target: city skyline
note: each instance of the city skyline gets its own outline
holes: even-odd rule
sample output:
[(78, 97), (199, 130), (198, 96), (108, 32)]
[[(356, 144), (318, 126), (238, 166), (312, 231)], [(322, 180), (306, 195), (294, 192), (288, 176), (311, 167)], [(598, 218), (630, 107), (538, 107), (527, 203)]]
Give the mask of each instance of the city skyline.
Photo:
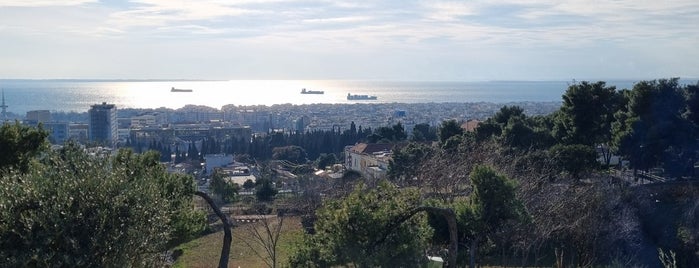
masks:
[(112, 1), (82, 0), (50, 1), (44, 0), (1, 0), (0, 5), (0, 34), (5, 42), (0, 43), (0, 79), (346, 79), (475, 81), (480, 80), (542, 80), (649, 79), (669, 77), (699, 78), (699, 66), (692, 61), (699, 56), (699, 18), (699, 3), (692, 1), (430, 1), (377, 1), (369, 3), (346, 1), (251, 0), (241, 1), (206, 0), (191, 2), (156, 0)]

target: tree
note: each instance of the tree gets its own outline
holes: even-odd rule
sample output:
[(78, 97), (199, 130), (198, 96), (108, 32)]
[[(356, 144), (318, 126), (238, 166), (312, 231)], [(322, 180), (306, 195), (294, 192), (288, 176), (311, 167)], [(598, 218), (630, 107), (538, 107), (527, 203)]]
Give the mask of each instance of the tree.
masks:
[(426, 226), (425, 217), (420, 215), (409, 218), (406, 222), (387, 232), (387, 228), (397, 219), (407, 214), (419, 205), (420, 197), (418, 189), (410, 189), (400, 190), (386, 181), (380, 181), (374, 189), (362, 184), (358, 185), (352, 193), (340, 200), (329, 200), (316, 214), (318, 218), (315, 224), (315, 235), (305, 235), (303, 243), (290, 259), (290, 266), (295, 267), (320, 267), (343, 266), (351, 264), (356, 267), (414, 267), (427, 262), (423, 252), (427, 247), (427, 240), (430, 236), (430, 229)]
[(258, 200), (258, 201), (265, 202), (272, 201), (278, 192), (274, 187), (270, 179), (263, 179), (265, 178), (258, 180), (255, 194)]
[(476, 166), (471, 173), (470, 178), (473, 185), (473, 193), (470, 198), (470, 202), (469, 206), (464, 206), (462, 210), (457, 210), (457, 222), (461, 221), (461, 225), (465, 227), (467, 235), (471, 233), (469, 251), (470, 249), (470, 267), (474, 268), (476, 261), (476, 251), (481, 241), (486, 237), (492, 234), (498, 226), (502, 226), (506, 221), (521, 219), (525, 212), (523, 205), (517, 198), (515, 192), (515, 182), (502, 175), (497, 174), (492, 168), (484, 166)]
[(559, 145), (561, 144), (551, 147), (551, 156), (555, 161), (557, 166), (561, 169), (565, 171), (577, 180), (580, 179), (580, 175), (584, 172), (594, 169), (598, 165), (597, 158), (597, 153), (594, 148), (582, 144), (568, 145)]
[(393, 134), (393, 141), (403, 141), (407, 139), (407, 135), (403, 126), (400, 122), (392, 126)]
[(195, 144), (193, 143), (195, 142), (191, 142), (188, 146), (187, 157), (191, 160), (199, 160), (200, 158), (200, 156)]
[(553, 141), (550, 129), (550, 117), (527, 117), (524, 113), (523, 109), (517, 106), (503, 106), (495, 115), (479, 125), (475, 130), (474, 138), (476, 142), (481, 142), (493, 139), (505, 146), (521, 150), (538, 149), (546, 148), (552, 145)]
[(411, 142), (406, 146), (394, 152), (393, 156), (389, 163), (387, 175), (393, 180), (396, 181), (410, 182), (417, 175), (423, 161), (427, 159), (432, 152), (431, 148), (429, 146), (419, 143), (415, 143)]
[(534, 137), (534, 131), (529, 125), (524, 116), (520, 117), (512, 117), (502, 129), (502, 133), (500, 138), (500, 142), (505, 145), (510, 147), (522, 149), (526, 149), (532, 147), (535, 143), (537, 141)]
[(88, 155), (76, 145), (69, 145), (58, 151), (45, 153), (38, 164), (24, 174), (14, 171), (6, 173), (0, 181), (0, 241), (0, 258), (5, 266), (18, 267), (57, 266), (83, 267), (124, 266), (155, 266), (161, 254), (168, 248), (203, 230), (205, 226), (204, 214), (193, 211), (192, 201), (194, 186), (191, 176), (168, 174), (159, 161), (159, 156), (152, 151), (138, 156), (126, 150), (121, 150), (113, 157), (99, 158)]
[(0, 156), (0, 170), (17, 169), (22, 172), (27, 172), (31, 161), (34, 157), (48, 148), (48, 143), (47, 141), (48, 133), (41, 128), (41, 125), (37, 128), (21, 125), (17, 120), (14, 124), (4, 123), (0, 127)]
[(493, 121), (498, 124), (503, 125), (507, 124), (512, 118), (519, 117), (523, 117), (525, 116), (524, 111), (521, 107), (517, 106), (511, 106), (505, 105), (492, 117)]
[(464, 131), (456, 120), (447, 120), (442, 122), (437, 132), (440, 143), (444, 144), (450, 138), (454, 136), (463, 135)]
[(612, 126), (615, 120), (614, 115), (624, 103), (624, 99), (621, 93), (618, 92), (614, 86), (606, 86), (606, 83), (601, 81), (595, 83), (583, 82), (570, 85), (563, 97), (563, 103), (556, 117), (554, 132), (560, 141), (565, 144), (580, 144), (590, 146), (597, 146), (601, 149), (606, 164), (609, 165), (611, 158)]
[(255, 186), (255, 182), (252, 181), (252, 179), (249, 179), (245, 181), (243, 185), (243, 188), (247, 190), (253, 189)]
[(397, 142), (405, 140), (407, 138), (407, 134), (406, 134), (403, 126), (400, 122), (394, 125), (389, 127), (389, 126), (380, 127), (374, 131), (371, 135), (368, 136), (368, 143), (382, 143)]
[(219, 196), (224, 203), (228, 203), (234, 201), (239, 191), (239, 187), (237, 184), (230, 182), (226, 180), (225, 175), (220, 169), (215, 169), (213, 174), (212, 174), (210, 183), (210, 187), (213, 193)]
[[(247, 235), (251, 241), (240, 236), (239, 238), (248, 248), (252, 250), (254, 254), (261, 258), (266, 265), (271, 268), (277, 268), (278, 256), (277, 251), (279, 240), (281, 234), (284, 221), (284, 217), (280, 216), (274, 217), (275, 221), (266, 216), (268, 215), (259, 215), (255, 222), (244, 225), (242, 229)], [(258, 251), (256, 245), (262, 246), (262, 252)]]
[(317, 168), (320, 169), (325, 169), (325, 168), (334, 164), (337, 163), (337, 158), (335, 154), (329, 153), (331, 154), (322, 154), (318, 157), (317, 162)]
[(419, 123), (421, 124), (416, 124), (413, 128), (413, 130), (410, 139), (412, 141), (418, 142), (425, 141), (433, 141), (437, 140), (437, 132), (436, 128), (433, 127), (426, 123)]
[(306, 151), (302, 147), (294, 145), (278, 147), (273, 148), (272, 153), (273, 153), (272, 158), (275, 160), (284, 160), (289, 161), (296, 164), (301, 164), (307, 161), (306, 157), (307, 157)]
[(499, 137), (502, 132), (502, 127), (492, 119), (490, 119), (481, 123), (476, 127), (475, 131), (475, 137), (476, 141), (481, 142), (486, 141), (495, 137)]
[(558, 138), (565, 144), (581, 144), (590, 146), (594, 146), (601, 143), (608, 143), (611, 139), (611, 126), (614, 119), (614, 115), (623, 103), (621, 96), (616, 90), (615, 86), (606, 86), (606, 83), (601, 81), (594, 83), (584, 81), (569, 86), (563, 97), (563, 103), (557, 116), (555, 126), (555, 131)]
[(691, 122), (682, 117), (682, 113), (687, 109), (682, 88), (678, 85), (678, 78), (649, 81), (642, 81), (635, 84), (633, 90), (628, 93), (629, 99), (627, 106), (618, 117), (624, 120), (616, 125), (615, 142), (619, 152), (628, 159), (633, 168), (646, 169), (659, 165), (674, 166), (690, 165), (694, 157), (692, 152), (697, 145), (694, 137), (696, 129)]
[(699, 126), (699, 81), (697, 84), (691, 85), (687, 85), (684, 89), (684, 95), (686, 102), (686, 110), (683, 116), (690, 121), (696, 126)]

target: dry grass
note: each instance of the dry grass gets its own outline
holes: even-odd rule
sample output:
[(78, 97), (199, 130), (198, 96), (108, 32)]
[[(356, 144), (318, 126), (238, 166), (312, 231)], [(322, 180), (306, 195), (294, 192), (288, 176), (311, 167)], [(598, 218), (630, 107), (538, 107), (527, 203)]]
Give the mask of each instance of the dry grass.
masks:
[[(181, 245), (177, 248), (182, 250), (183, 254), (177, 260), (174, 267), (217, 267), (223, 238), (223, 231), (220, 230), (214, 233), (206, 235)], [(241, 239), (246, 239), (251, 244), (255, 244), (253, 238), (242, 226), (232, 228), (233, 236), (231, 249), (231, 253), (229, 257), (229, 267), (237, 268), (238, 267), (251, 268), (260, 267), (267, 267), (264, 261), (253, 252)], [(279, 256), (277, 266), (280, 267), (286, 267), (289, 254), (293, 252), (294, 243), (300, 240), (303, 233), (299, 217), (287, 217), (284, 221), (277, 251)], [(261, 246), (256, 245), (257, 252), (264, 252)]]

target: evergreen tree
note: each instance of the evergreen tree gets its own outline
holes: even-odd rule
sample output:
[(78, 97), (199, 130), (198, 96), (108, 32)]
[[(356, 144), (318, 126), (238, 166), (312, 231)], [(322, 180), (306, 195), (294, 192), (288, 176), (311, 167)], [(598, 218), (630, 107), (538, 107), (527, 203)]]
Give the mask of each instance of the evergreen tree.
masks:
[(274, 187), (272, 184), (271, 180), (267, 179), (259, 179), (257, 183), (256, 191), (255, 193), (258, 201), (263, 202), (267, 202), (272, 201), (278, 192)]
[(7, 123), (3, 123), (0, 127), (0, 172), (10, 169), (17, 169), (22, 172), (27, 172), (31, 161), (40, 153), (45, 151), (48, 147), (48, 133), (41, 128), (41, 125), (37, 128), (20, 125), (17, 121), (13, 124)]
[(46, 151), (40, 162), (25, 174), (15, 172), (5, 173), (0, 181), (0, 242), (0, 258), (5, 267), (134, 267), (161, 266), (158, 262), (162, 252), (202, 231), (206, 225), (204, 214), (194, 211), (192, 204), (194, 189), (191, 177), (169, 173), (159, 164), (157, 152), (136, 155), (127, 150), (119, 150), (114, 157), (100, 158), (90, 156), (77, 146), (70, 144), (58, 151)]
[(347, 266), (351, 265), (357, 267), (419, 267), (426, 264), (427, 259), (423, 256), (431, 233), (427, 225), (424, 216), (415, 216), (391, 230), (385, 229), (393, 224), (396, 219), (400, 218), (417, 206), (420, 201), (420, 195), (416, 189), (406, 190), (401, 190), (385, 181), (380, 181), (376, 188), (371, 188), (361, 184), (356, 187), (354, 191), (344, 198), (337, 200), (329, 200), (317, 212), (317, 218), (314, 235), (305, 235), (303, 243), (295, 254), (290, 258), (290, 266), (295, 267), (326, 267)]

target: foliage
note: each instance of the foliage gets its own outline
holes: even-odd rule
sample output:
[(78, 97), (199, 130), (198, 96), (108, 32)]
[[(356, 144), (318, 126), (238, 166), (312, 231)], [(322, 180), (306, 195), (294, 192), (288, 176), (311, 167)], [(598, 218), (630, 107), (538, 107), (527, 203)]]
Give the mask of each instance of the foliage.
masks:
[(402, 124), (398, 122), (396, 125), (390, 126), (381, 127), (375, 130), (372, 134), (367, 137), (369, 143), (381, 143), (398, 142), (407, 139), (407, 135)]
[(553, 146), (550, 151), (551, 157), (555, 160), (556, 166), (562, 170), (567, 172), (574, 178), (579, 179), (581, 174), (586, 171), (589, 171), (598, 166), (597, 157), (597, 153), (594, 148), (582, 144), (566, 145), (559, 145)]
[(272, 184), (271, 180), (263, 178), (257, 181), (256, 191), (255, 194), (258, 200), (258, 201), (265, 202), (272, 201), (278, 192), (274, 187)]
[(406, 146), (394, 152), (388, 167), (388, 177), (396, 181), (409, 181), (415, 177), (420, 169), (422, 161), (430, 155), (432, 150), (429, 146), (424, 144), (411, 142)]
[(410, 141), (420, 142), (425, 141), (436, 141), (437, 139), (437, 132), (436, 128), (433, 127), (426, 123), (419, 123), (421, 124), (416, 124), (413, 128), (413, 130), (410, 137)]
[(464, 131), (456, 120), (447, 120), (442, 122), (438, 129), (438, 136), (440, 143), (444, 144), (450, 138), (454, 136), (458, 136), (463, 134), (465, 132)]
[(584, 81), (579, 83), (575, 83), (569, 86), (566, 92), (563, 96), (563, 103), (557, 116), (554, 131), (559, 140), (566, 144), (581, 144), (591, 146), (610, 141), (612, 133), (611, 130), (611, 125), (614, 120), (614, 114), (623, 103), (623, 99), (614, 86), (606, 86), (606, 83), (601, 81), (594, 83)]
[(502, 175), (496, 173), (492, 168), (485, 166), (476, 166), (472, 172), (470, 178), (474, 188), (472, 196), (470, 198), (475, 215), (482, 224), (481, 230), (486, 231), (491, 231), (496, 227), (501, 225), (505, 221), (513, 219), (519, 219), (525, 212), (515, 193), (516, 186), (516, 182)]
[(297, 252), (290, 258), (291, 267), (323, 267), (352, 265), (358, 267), (415, 267), (426, 262), (424, 255), (427, 240), (431, 234), (430, 229), (425, 225), (425, 216), (415, 216), (393, 229), (387, 230), (395, 221), (409, 211), (417, 206), (420, 201), (419, 191), (412, 189), (400, 190), (386, 181), (381, 181), (374, 189), (362, 184), (358, 185), (352, 193), (340, 200), (329, 200), (317, 213), (318, 218), (316, 222), (314, 235), (306, 235)]
[(168, 174), (159, 163), (157, 153), (135, 155), (123, 149), (111, 158), (97, 158), (89, 156), (76, 146), (69, 145), (60, 151), (50, 152), (42, 159), (42, 163), (24, 174), (13, 172), (6, 174), (0, 184), (0, 257), (6, 266), (44, 266), (94, 267), (113, 266), (151, 266), (156, 264), (159, 255), (172, 244), (202, 230), (206, 223), (202, 214), (193, 212), (191, 204), (194, 189), (191, 177), (187, 176)]
[(500, 139), (501, 143), (507, 146), (517, 148), (524, 149), (528, 148), (532, 146), (536, 140), (534, 138), (534, 130), (528, 123), (524, 115), (521, 117), (514, 117), (507, 121), (507, 124), (502, 127), (502, 133)]
[(301, 146), (289, 145), (291, 146), (276, 147), (272, 149), (272, 159), (277, 160), (284, 160), (289, 161), (296, 164), (301, 164), (306, 162), (307, 155), (305, 150)]
[(475, 131), (475, 135), (476, 141), (481, 142), (488, 141), (486, 140), (492, 139), (501, 135), (502, 131), (501, 125), (491, 119), (489, 119), (483, 122), (482, 122), (476, 127)]
[(699, 81), (693, 85), (686, 85), (683, 91), (686, 102), (686, 110), (682, 116), (691, 122), (696, 126), (699, 126)]
[(492, 139), (496, 140), (501, 144), (508, 147), (523, 150), (547, 148), (552, 145), (553, 139), (549, 125), (549, 119), (545, 117), (527, 117), (519, 106), (503, 106), (495, 115), (482, 123), (475, 129), (475, 141), (482, 142)]
[(475, 259), (475, 253), (481, 240), (485, 237), (492, 235), (500, 226), (504, 226), (507, 221), (515, 220), (521, 220), (526, 215), (526, 211), (523, 205), (517, 197), (515, 191), (516, 185), (515, 181), (511, 180), (504, 176), (496, 173), (492, 168), (485, 166), (476, 166), (470, 174), (470, 178), (474, 189), (468, 206), (462, 206), (457, 211), (457, 221), (460, 226), (460, 231), (466, 234), (471, 242), (471, 267), (474, 267)]
[(176, 162), (184, 161), (188, 157), (195, 160), (206, 154), (218, 154), (222, 153), (236, 155), (236, 162), (253, 163), (257, 160), (268, 160), (272, 158), (274, 147), (299, 146), (305, 150), (308, 159), (317, 159), (321, 153), (331, 153), (338, 154), (342, 152), (345, 146), (355, 144), (360, 141), (365, 140), (372, 132), (371, 128), (358, 127), (352, 122), (349, 129), (342, 131), (338, 128), (330, 130), (315, 130), (307, 132), (295, 132), (289, 133), (271, 132), (266, 135), (254, 135), (250, 137), (234, 137), (228, 136), (222, 137), (211, 135), (203, 138), (200, 146), (192, 148), (188, 145), (178, 150), (178, 147), (172, 148), (167, 141), (174, 138), (171, 133), (161, 137), (156, 137), (151, 140), (128, 140), (125, 146), (133, 148), (137, 152), (148, 150), (155, 150), (161, 152), (163, 161), (171, 161), (171, 155), (175, 154)]
[(322, 154), (320, 155), (316, 161), (317, 161), (317, 168), (320, 169), (324, 169), (329, 166), (331, 166), (336, 163), (338, 162), (336, 155), (332, 153), (328, 154)]
[(48, 133), (41, 128), (41, 124), (38, 128), (20, 125), (17, 121), (13, 124), (7, 123), (1, 123), (0, 130), (0, 159), (0, 170), (17, 169), (21, 172), (27, 172), (32, 159), (41, 152), (48, 148), (48, 144), (47, 139)]
[(240, 187), (236, 184), (226, 180), (226, 175), (220, 169), (216, 169), (212, 175), (210, 183), (210, 187), (213, 193), (217, 195), (226, 203), (235, 201)]
[(685, 174), (691, 171), (690, 164), (695, 158), (693, 152), (696, 148), (696, 128), (691, 122), (682, 117), (686, 107), (683, 90), (678, 83), (678, 78), (649, 81), (642, 81), (635, 84), (633, 90), (628, 93), (629, 100), (626, 108), (620, 111), (617, 115), (620, 121), (616, 124), (615, 143), (619, 152), (629, 160), (634, 168), (645, 169), (660, 165), (665, 165), (669, 167), (686, 167), (676, 173)]
[(243, 188), (247, 190), (251, 189), (255, 187), (255, 182), (252, 181), (252, 179), (249, 179), (245, 181), (243, 185)]

